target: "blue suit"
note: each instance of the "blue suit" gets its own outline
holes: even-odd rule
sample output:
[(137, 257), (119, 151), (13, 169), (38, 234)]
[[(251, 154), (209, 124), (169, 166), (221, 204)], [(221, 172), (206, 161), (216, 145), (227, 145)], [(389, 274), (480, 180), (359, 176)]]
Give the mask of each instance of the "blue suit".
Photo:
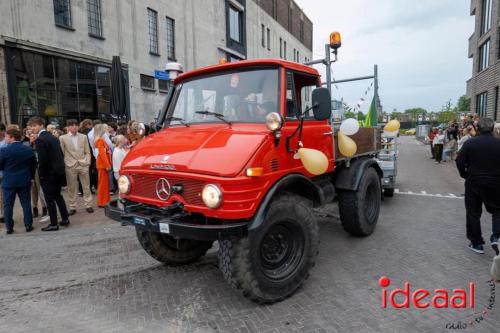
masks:
[(4, 197), (4, 216), (6, 227), (8, 231), (13, 229), (13, 210), (16, 194), (19, 196), (23, 210), (25, 228), (31, 227), (33, 220), (31, 208), (31, 180), (33, 179), (36, 166), (36, 159), (31, 148), (24, 145), (20, 142), (14, 142), (0, 150), (0, 168), (3, 172), (3, 176), (1, 185)]

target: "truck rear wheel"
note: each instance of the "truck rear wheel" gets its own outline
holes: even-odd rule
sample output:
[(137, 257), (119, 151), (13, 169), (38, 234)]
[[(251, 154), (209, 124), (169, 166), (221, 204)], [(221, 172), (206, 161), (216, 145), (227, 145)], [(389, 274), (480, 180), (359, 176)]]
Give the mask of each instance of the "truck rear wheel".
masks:
[(195, 261), (205, 254), (212, 246), (214, 242), (183, 239), (176, 240), (171, 236), (145, 230), (139, 227), (136, 227), (136, 231), (137, 237), (141, 245), (149, 255), (160, 262), (168, 265), (177, 266), (191, 263)]
[(255, 231), (250, 232), (248, 236), (238, 240), (219, 240), (219, 267), (226, 281), (235, 288), (243, 291), (243, 295), (258, 303), (272, 303), (280, 301), (294, 293), (308, 277), (310, 268), (314, 266), (315, 258), (318, 253), (319, 238), (318, 233), (318, 226), (307, 199), (291, 194), (285, 193), (272, 202), (263, 224)]
[(358, 191), (352, 191), (344, 190), (339, 192), (339, 205), (340, 217), (344, 230), (350, 234), (363, 237), (371, 234), (374, 232), (378, 219), (381, 201), (381, 187), (379, 177), (375, 169), (369, 167), (364, 174), (359, 187)]

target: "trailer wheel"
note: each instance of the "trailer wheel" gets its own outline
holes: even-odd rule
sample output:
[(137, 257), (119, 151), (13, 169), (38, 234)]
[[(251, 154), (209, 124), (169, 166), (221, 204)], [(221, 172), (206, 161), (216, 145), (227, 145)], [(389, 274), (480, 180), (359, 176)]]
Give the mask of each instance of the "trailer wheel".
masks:
[(214, 242), (208, 241), (202, 241), (183, 239), (176, 240), (171, 236), (159, 233), (148, 231), (136, 226), (136, 231), (137, 237), (141, 245), (150, 256), (162, 263), (173, 266), (178, 266), (191, 263), (195, 261), (205, 254), (212, 246)]
[(293, 294), (303, 283), (308, 278), (310, 268), (314, 266), (315, 258), (318, 253), (319, 236), (317, 223), (313, 214), (308, 200), (297, 195), (286, 193), (272, 202), (264, 222), (256, 231), (250, 232), (248, 236), (237, 240), (224, 239), (219, 241), (219, 267), (226, 281), (235, 288), (241, 290), (244, 296), (258, 303), (268, 304), (280, 301)]
[(339, 192), (339, 205), (340, 217), (344, 230), (350, 234), (362, 237), (370, 235), (374, 232), (378, 219), (381, 202), (381, 188), (379, 176), (374, 168), (368, 168), (364, 174), (359, 187), (358, 191), (349, 191), (345, 190)]
[(385, 188), (384, 191), (384, 196), (389, 197), (393, 197), (394, 195), (394, 188)]

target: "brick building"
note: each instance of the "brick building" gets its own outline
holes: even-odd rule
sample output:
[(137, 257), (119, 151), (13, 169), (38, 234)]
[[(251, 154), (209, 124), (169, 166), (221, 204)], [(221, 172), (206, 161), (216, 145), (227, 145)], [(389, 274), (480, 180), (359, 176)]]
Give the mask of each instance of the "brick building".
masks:
[(473, 65), (472, 78), (467, 81), (467, 94), (471, 99), (471, 110), (482, 116), (486, 116), (492, 118), (496, 121), (500, 121), (500, 109), (499, 111), (500, 97), (499, 91), (500, 83), (500, 0), (471, 0), (471, 15), (475, 15), (475, 31), (469, 39), (469, 58), (473, 58)]

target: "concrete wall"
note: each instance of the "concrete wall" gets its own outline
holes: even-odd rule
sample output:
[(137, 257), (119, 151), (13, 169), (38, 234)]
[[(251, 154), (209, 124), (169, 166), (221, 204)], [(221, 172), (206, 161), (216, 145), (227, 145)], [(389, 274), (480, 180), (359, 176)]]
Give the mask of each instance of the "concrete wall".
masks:
[[(172, 0), (168, 1), (124, 0), (102, 0), (103, 40), (88, 35), (87, 10), (86, 0), (71, 0), (72, 30), (55, 26), (53, 0), (22, 1), (16, 0), (1, 0), (0, 5), (0, 47), (5, 38), (14, 38), (23, 43), (33, 42), (43, 48), (47, 46), (96, 58), (101, 62), (110, 63), (113, 55), (119, 55), (123, 64), (128, 65), (131, 117), (141, 121), (149, 122), (155, 117), (165, 98), (165, 93), (159, 92), (157, 80), (155, 84), (156, 91), (147, 91), (140, 88), (140, 74), (153, 75), (154, 70), (162, 70), (168, 62), (166, 48), (166, 16), (175, 20), (176, 60), (184, 65), (185, 70), (215, 64), (229, 51), (226, 46), (226, 0)], [(289, 61), (293, 59), (293, 48), (299, 50), (301, 61), (306, 57), (312, 58), (311, 51), (252, 0), (246, 0), (247, 58), (266, 57), (279, 57), (279, 37), (287, 41), (287, 53)], [(158, 21), (159, 56), (149, 54), (147, 7), (157, 10)], [(271, 51), (261, 46), (261, 23), (271, 29)], [(2, 73), (0, 67), (0, 83)], [(1, 96), (6, 95), (2, 90)]]

